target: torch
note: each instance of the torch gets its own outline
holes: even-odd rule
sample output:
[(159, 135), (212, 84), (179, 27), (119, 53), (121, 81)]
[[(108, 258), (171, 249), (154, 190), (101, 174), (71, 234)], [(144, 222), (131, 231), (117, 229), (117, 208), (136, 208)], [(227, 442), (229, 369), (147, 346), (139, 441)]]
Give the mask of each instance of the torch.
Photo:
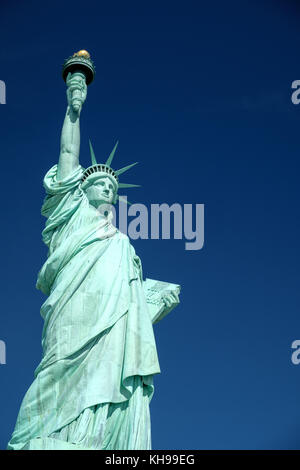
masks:
[[(95, 74), (95, 67), (89, 53), (85, 50), (81, 50), (75, 53), (64, 62), (62, 72), (62, 76), (65, 82), (69, 73), (74, 74), (79, 74), (84, 77), (87, 85), (88, 85), (93, 81)], [(81, 94), (80, 90), (73, 90), (71, 100), (73, 109), (77, 112), (79, 110), (81, 102), (79, 98)]]

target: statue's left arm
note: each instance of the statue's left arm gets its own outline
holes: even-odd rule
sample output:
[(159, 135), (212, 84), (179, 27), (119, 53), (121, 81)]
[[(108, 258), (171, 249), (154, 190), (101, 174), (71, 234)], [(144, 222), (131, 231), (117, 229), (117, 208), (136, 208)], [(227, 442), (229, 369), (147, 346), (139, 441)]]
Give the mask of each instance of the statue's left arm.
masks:
[(146, 278), (143, 282), (143, 286), (150, 316), (153, 324), (161, 320), (175, 308), (180, 302), (179, 298), (180, 290), (180, 285), (176, 284), (169, 283), (162, 281), (158, 281)]
[(174, 309), (180, 303), (179, 296), (181, 288), (180, 285), (151, 279), (147, 278), (143, 280), (142, 264), (140, 258), (136, 254), (134, 247), (131, 245), (131, 253), (141, 281), (145, 295), (150, 317), (153, 324), (158, 322)]

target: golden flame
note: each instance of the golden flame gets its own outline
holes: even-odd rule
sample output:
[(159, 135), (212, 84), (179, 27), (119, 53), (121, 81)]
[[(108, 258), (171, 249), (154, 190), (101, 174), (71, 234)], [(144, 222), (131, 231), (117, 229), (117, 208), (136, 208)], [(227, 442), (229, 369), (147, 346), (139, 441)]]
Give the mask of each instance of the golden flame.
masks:
[(91, 58), (90, 57), (90, 55), (88, 51), (84, 50), (81, 50), (73, 54), (73, 56), (83, 57), (87, 59)]

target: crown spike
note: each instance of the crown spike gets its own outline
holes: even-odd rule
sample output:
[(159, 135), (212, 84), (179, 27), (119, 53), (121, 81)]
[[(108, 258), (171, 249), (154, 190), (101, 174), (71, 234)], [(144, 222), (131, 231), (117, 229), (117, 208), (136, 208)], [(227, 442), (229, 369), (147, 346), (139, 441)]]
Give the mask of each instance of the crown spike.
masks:
[(97, 163), (94, 151), (90, 140), (89, 141), (89, 145), (90, 149), (91, 159), (93, 165), (97, 165)]
[(116, 148), (117, 150), (118, 142), (119, 141), (117, 141), (113, 149), (106, 162), (106, 165), (109, 166), (110, 166), (115, 154)]
[(135, 184), (123, 183), (119, 183), (118, 186), (120, 188), (126, 188), (137, 187), (141, 187), (141, 185)]
[(116, 174), (119, 175), (123, 173), (138, 163), (139, 162), (136, 162), (120, 169), (115, 171)]

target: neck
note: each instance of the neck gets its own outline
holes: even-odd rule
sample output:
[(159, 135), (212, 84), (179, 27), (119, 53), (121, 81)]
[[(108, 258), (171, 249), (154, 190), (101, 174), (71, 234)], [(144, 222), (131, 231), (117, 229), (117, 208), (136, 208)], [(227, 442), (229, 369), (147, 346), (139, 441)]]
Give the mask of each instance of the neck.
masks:
[(110, 205), (106, 204), (102, 204), (97, 207), (94, 206), (90, 204), (90, 208), (91, 206), (97, 213), (97, 214), (101, 220), (105, 220), (109, 221), (111, 217), (111, 209)]

